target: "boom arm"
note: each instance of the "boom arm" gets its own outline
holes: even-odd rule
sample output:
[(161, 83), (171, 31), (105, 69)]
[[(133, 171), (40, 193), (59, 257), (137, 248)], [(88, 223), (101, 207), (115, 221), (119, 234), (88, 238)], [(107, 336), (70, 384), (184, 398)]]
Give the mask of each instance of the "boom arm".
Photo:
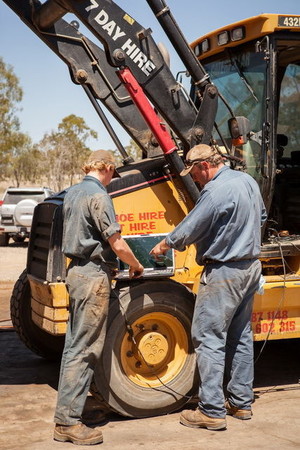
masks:
[[(134, 114), (128, 103), (132, 103), (124, 91), (115, 72), (117, 67), (124, 66), (129, 68), (153, 105), (179, 139), (184, 150), (188, 151), (191, 145), (197, 142), (209, 142), (214, 119), (217, 100), (215, 88), (206, 88), (208, 77), (188, 45), (174, 20), (165, 30), (173, 42), (177, 44), (176, 48), (193, 77), (200, 88), (199, 92), (206, 104), (204, 114), (201, 111), (201, 118), (182, 92), (164, 60), (160, 51), (151, 36), (151, 30), (146, 30), (111, 0), (49, 0), (42, 4), (35, 0), (4, 0), (41, 39), (67, 63), (71, 72), (72, 80), (76, 83), (85, 83), (91, 87), (96, 98), (101, 100), (124, 127), (128, 131), (134, 127), (132, 121)], [(105, 53), (61, 18), (68, 12), (73, 12), (104, 45)], [(139, 131), (132, 136), (144, 148), (147, 127), (142, 121), (138, 125)], [(207, 103), (214, 103), (215, 107), (211, 110)], [(209, 94), (210, 102), (205, 101), (207, 91)], [(88, 77), (77, 76), (85, 71)]]
[[(191, 57), (191, 50), (180, 32), (175, 33), (173, 40), (179, 40), (179, 53), (190, 70), (198, 89), (198, 95), (200, 106), (198, 113), (195, 107), (186, 97), (176, 82), (160, 51), (151, 37), (151, 30), (146, 30), (111, 0), (48, 0), (42, 4), (36, 0), (4, 0), (37, 35), (68, 65), (73, 82), (83, 85), (94, 105), (93, 98), (101, 100), (121, 124), (146, 153), (154, 142), (149, 138), (150, 134), (147, 124), (153, 132), (153, 127), (141, 109), (142, 115), (137, 114), (136, 108), (122, 84), (118, 75), (124, 69), (128, 69), (159, 115), (164, 119), (171, 130), (174, 141), (174, 148), (178, 142), (186, 153), (193, 144), (200, 142), (209, 143), (216, 111), (217, 99), (217, 90), (208, 82), (208, 78), (195, 57)], [(62, 18), (68, 12), (74, 13), (104, 45), (103, 51)], [(195, 201), (199, 193), (189, 176), (183, 182), (191, 198)], [(168, 158), (173, 170), (177, 173), (183, 167), (177, 152), (172, 152), (172, 156)], [(170, 37), (171, 29), (179, 29), (174, 21), (172, 25), (165, 28)], [(161, 145), (159, 135), (155, 135), (158, 140)], [(186, 58), (184, 49), (188, 50)]]
[(49, 28), (46, 32), (39, 29), (33, 22), (33, 15), (36, 8), (40, 8), (41, 4), (36, 1), (33, 6), (29, 0), (5, 0), (5, 2), (39, 38), (55, 52), (57, 56), (63, 60), (68, 66), (71, 78), (74, 83), (83, 85), (90, 99), (94, 99), (93, 104), (96, 109), (98, 107), (97, 100), (101, 101), (116, 119), (143, 150), (145, 155), (151, 150), (151, 142), (149, 142), (149, 130), (147, 125), (141, 116), (137, 113), (136, 108), (127, 91), (120, 81), (114, 68), (107, 63), (105, 52), (83, 35), (73, 26), (68, 23), (63, 19), (59, 19), (53, 26)]

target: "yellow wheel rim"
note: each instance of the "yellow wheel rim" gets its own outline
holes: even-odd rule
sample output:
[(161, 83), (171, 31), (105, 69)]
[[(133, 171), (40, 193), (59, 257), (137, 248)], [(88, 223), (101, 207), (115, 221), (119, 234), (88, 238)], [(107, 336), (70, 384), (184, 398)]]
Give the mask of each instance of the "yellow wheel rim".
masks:
[(188, 337), (183, 325), (178, 319), (170, 314), (161, 312), (155, 312), (144, 315), (130, 325), (133, 332), (133, 337), (126, 333), (121, 344), (121, 362), (123, 370), (129, 379), (135, 384), (146, 387), (158, 387), (171, 381), (180, 373), (188, 355)]

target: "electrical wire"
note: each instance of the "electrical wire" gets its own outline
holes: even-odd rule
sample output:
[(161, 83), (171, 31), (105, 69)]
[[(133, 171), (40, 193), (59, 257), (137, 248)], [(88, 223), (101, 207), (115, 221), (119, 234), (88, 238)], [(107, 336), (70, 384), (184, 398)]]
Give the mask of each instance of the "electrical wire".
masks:
[(282, 295), (278, 303), (277, 308), (275, 314), (274, 314), (266, 337), (258, 355), (254, 362), (254, 364), (256, 364), (260, 357), (269, 339), (274, 322), (279, 311), (285, 299), (286, 278), (286, 262), (283, 255), (282, 246), (279, 239), (279, 235), (277, 231), (275, 230), (277, 234), (277, 238), (275, 241), (278, 245), (280, 253), (283, 266), (283, 279), (284, 281), (283, 286), (283, 290)]
[[(189, 396), (178, 392), (174, 389), (164, 383), (151, 365), (149, 365), (145, 359), (143, 354), (139, 348), (136, 341), (134, 336), (134, 332), (130, 323), (128, 320), (126, 312), (119, 299), (119, 305), (123, 312), (126, 329), (129, 336), (134, 345), (141, 357), (143, 361), (152, 373), (157, 379), (161, 384), (163, 386), (169, 391), (176, 395), (181, 397), (187, 399), (187, 402), (191, 400), (194, 396), (194, 395)], [(161, 392), (166, 392), (158, 388), (147, 385), (153, 390), (157, 390)], [(117, 297), (119, 298), (118, 294)]]
[[(273, 317), (266, 337), (258, 355), (254, 362), (255, 365), (261, 356), (264, 350), (269, 339), (274, 322), (279, 311), (285, 299), (286, 277), (286, 262), (283, 253), (282, 246), (279, 239), (279, 233), (275, 241), (278, 245), (281, 257), (283, 268), (283, 278), (284, 282), (282, 295), (278, 303), (275, 313)], [(127, 318), (126, 312), (121, 303), (119, 302), (120, 306), (123, 311), (126, 328), (129, 336), (131, 340), (135, 346), (142, 359), (146, 365), (153, 374), (164, 387), (177, 395), (187, 399), (189, 402), (194, 396), (188, 396), (184, 394), (179, 393), (175, 390), (165, 384), (158, 375), (153, 367), (148, 364), (143, 355), (141, 351), (137, 345), (132, 327)], [(157, 389), (149, 385), (150, 389), (157, 390)]]

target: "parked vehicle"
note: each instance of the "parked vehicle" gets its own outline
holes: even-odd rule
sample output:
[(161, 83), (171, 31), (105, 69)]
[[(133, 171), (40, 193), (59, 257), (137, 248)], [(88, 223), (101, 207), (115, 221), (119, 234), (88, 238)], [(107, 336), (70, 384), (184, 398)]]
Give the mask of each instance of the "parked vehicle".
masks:
[(11, 237), (16, 242), (22, 242), (29, 237), (32, 221), (34, 209), (37, 204), (54, 194), (54, 192), (48, 188), (44, 187), (36, 188), (37, 187), (21, 188), (9, 187), (5, 192), (3, 198), (0, 202), (0, 246), (7, 246)]

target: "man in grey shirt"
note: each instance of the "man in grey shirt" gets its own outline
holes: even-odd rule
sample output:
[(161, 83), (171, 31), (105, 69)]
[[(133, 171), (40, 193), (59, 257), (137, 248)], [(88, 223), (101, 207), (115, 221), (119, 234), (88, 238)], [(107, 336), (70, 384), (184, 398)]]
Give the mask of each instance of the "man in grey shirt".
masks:
[[(218, 430), (226, 428), (226, 413), (238, 419), (250, 419), (252, 414), (251, 407), (253, 399), (253, 347), (251, 325), (251, 317), (254, 293), (258, 287), (261, 271), (261, 264), (259, 259), (261, 240), (261, 227), (266, 218), (266, 211), (256, 181), (246, 173), (232, 170), (224, 164), (222, 156), (212, 147), (201, 144), (191, 149), (187, 154), (186, 167), (181, 173), (182, 177), (190, 173), (195, 181), (203, 188), (194, 208), (169, 235), (152, 249), (151, 254), (158, 258), (171, 248), (183, 251), (189, 244), (196, 244), (196, 262), (204, 267), (196, 302), (192, 326), (192, 336), (196, 354), (200, 378), (199, 405), (195, 411), (186, 410), (181, 413), (180, 422), (187, 426)], [(225, 366), (228, 378), (226, 403), (223, 391)]]
[(91, 445), (103, 442), (102, 430), (87, 427), (80, 421), (95, 366), (101, 355), (104, 343), (111, 287), (111, 269), (116, 268), (116, 256), (129, 265), (129, 276), (136, 278), (142, 275), (143, 267), (136, 258), (127, 244), (120, 235), (120, 226), (116, 221), (114, 207), (106, 189), (116, 171), (114, 159), (109, 152), (103, 150), (93, 151), (83, 169), (86, 174), (82, 182), (71, 187), (64, 198), (63, 213), (64, 217), (63, 236), (63, 252), (71, 261), (68, 267), (66, 282), (70, 298), (69, 319), (64, 350), (61, 365), (55, 421), (54, 439), (60, 441), (69, 441), (78, 445)]

